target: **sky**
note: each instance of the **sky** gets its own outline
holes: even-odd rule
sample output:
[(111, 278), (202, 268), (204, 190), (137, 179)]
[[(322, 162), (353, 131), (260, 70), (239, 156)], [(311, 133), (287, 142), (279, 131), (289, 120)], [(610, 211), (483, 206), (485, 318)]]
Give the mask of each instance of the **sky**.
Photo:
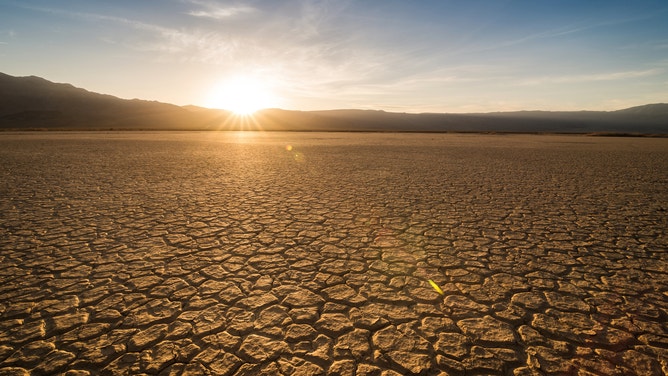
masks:
[[(128, 99), (137, 98), (183, 105), (189, 104), (223, 108), (237, 96), (250, 96), (263, 106), (300, 110), (318, 110), (348, 108), (409, 112), (482, 112), (528, 110), (612, 110), (651, 103), (668, 102), (668, 1), (622, 0), (517, 0), (232, 0), (0, 0), (0, 72), (16, 76), (34, 76)], [(240, 89), (245, 82), (250, 89)]]

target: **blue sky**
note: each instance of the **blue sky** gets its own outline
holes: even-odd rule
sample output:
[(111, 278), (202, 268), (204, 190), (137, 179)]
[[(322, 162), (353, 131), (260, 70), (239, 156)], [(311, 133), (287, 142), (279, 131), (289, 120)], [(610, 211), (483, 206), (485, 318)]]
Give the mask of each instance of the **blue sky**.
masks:
[(556, 110), (611, 110), (649, 103), (668, 102), (668, 1), (559, 1), (447, 0), (435, 1), (363, 0), (303, 1), (126, 0), (104, 1), (86, 0), (0, 1), (0, 71), (14, 76), (37, 75), (56, 82), (65, 82), (94, 91), (123, 97), (164, 101), (180, 105), (209, 103), (213, 91), (238, 76), (252, 77), (272, 93), (272, 106), (304, 110), (343, 108), (379, 109), (404, 112), (483, 112), (529, 109)]

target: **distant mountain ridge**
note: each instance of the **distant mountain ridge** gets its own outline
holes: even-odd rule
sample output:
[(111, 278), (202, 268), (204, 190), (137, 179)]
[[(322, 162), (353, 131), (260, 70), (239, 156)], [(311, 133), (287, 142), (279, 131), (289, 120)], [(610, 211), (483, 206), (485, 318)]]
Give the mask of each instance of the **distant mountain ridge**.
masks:
[(81, 130), (90, 129), (203, 130), (240, 130), (338, 131), (491, 132), (534, 132), (579, 133), (606, 132), (617, 133), (668, 134), (668, 103), (651, 104), (612, 111), (524, 111), (460, 114), (434, 113), (411, 114), (369, 110), (294, 111), (275, 109), (268, 109), (257, 112), (252, 119), (237, 117), (228, 111), (211, 109), (194, 106), (178, 106), (160, 102), (135, 99), (130, 100), (92, 92), (63, 83), (55, 83), (39, 77), (16, 77), (0, 73), (0, 129), (44, 129), (48, 130), (67, 129)]
[[(0, 73), (0, 128), (43, 128), (48, 129), (61, 128), (90, 129), (111, 128), (139, 128), (143, 127), (158, 128), (178, 128), (190, 120), (190, 112), (178, 106), (152, 101), (122, 99), (109, 95), (94, 93), (68, 84), (54, 83), (35, 76), (23, 77), (15, 77)], [(156, 125), (161, 122), (161, 126)]]

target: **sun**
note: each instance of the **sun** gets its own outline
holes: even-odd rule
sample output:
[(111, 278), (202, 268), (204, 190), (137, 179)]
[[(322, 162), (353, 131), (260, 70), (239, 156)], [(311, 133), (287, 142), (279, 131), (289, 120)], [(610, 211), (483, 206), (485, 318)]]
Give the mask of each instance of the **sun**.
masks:
[(258, 110), (271, 107), (275, 107), (277, 100), (270, 86), (264, 81), (257, 77), (249, 76), (236, 76), (222, 81), (213, 88), (209, 94), (206, 105), (208, 107), (228, 110), (238, 115), (251, 115)]

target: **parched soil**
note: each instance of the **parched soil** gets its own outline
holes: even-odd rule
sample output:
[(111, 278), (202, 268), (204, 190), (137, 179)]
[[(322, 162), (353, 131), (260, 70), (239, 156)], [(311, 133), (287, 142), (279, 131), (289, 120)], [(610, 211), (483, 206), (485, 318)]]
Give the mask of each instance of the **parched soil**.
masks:
[(668, 139), (535, 135), (308, 133), (89, 133), (0, 133), (0, 375), (92, 374), (231, 375), (462, 375), (503, 374), (658, 375), (668, 374)]

